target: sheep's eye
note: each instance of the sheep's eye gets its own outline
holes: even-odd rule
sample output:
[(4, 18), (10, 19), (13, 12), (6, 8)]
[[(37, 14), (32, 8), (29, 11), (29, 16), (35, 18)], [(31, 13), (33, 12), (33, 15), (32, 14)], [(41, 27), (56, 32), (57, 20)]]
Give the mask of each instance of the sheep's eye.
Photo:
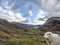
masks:
[(51, 35), (49, 32), (47, 35)]

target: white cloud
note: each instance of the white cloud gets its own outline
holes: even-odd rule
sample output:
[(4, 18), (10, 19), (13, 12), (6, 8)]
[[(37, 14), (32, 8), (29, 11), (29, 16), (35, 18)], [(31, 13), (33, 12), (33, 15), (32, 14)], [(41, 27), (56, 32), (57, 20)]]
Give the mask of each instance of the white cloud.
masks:
[(14, 14), (11, 10), (7, 11), (9, 10), (5, 10), (1, 7), (0, 6), (1, 11), (0, 9), (0, 18), (8, 20), (10, 22), (20, 22), (25, 20), (25, 19), (21, 14), (21, 13)]
[(0, 9), (1, 12), (3, 10), (1, 6)]
[(46, 22), (44, 21), (36, 20), (32, 21), (30, 20), (27, 22), (23, 22), (21, 23), (32, 25), (42, 25)]
[(36, 20), (39, 20), (40, 18), (41, 21), (46, 20), (45, 17), (47, 13), (48, 12), (44, 12), (43, 10), (41, 10), (37, 13), (36, 18)]
[(27, 12), (29, 13), (29, 16), (32, 16), (33, 15), (32, 11)]
[(12, 16), (16, 15), (10, 10), (9, 9), (7, 13)]
[(42, 15), (45, 13), (45, 12), (41, 10), (40, 10), (37, 15), (37, 18), (43, 18), (46, 17)]
[[(9, 2), (9, 0), (2, 0), (2, 1), (1, 5), (5, 8), (7, 9), (11, 9), (15, 3), (14, 2), (12, 3)], [(11, 0), (11, 1), (12, 1), (13, 0)]]
[(14, 16), (20, 21), (23, 21), (27, 18), (25, 18), (20, 14), (22, 13), (18, 13)]
[(44, 21), (42, 21), (38, 20), (37, 19), (36, 24), (41, 25), (42, 25), (46, 22)]

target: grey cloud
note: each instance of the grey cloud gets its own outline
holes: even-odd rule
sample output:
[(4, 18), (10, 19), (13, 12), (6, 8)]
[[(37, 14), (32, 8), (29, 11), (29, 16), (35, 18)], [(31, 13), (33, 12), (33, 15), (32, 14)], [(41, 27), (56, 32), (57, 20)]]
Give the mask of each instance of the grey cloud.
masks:
[[(39, 3), (34, 0), (17, 0), (16, 2), (15, 0), (15, 4), (12, 9), (13, 10), (15, 10), (21, 7), (22, 6), (26, 5), (26, 2), (32, 2), (33, 4), (31, 4), (31, 6), (28, 6), (29, 10), (30, 8), (31, 10), (33, 5), (34, 7), (33, 3), (34, 5), (34, 1), (36, 3)], [(17, 4), (16, 5), (16, 3), (17, 3)], [(35, 5), (36, 5), (37, 4), (35, 4)]]
[(59, 12), (60, 10), (60, 0), (46, 0), (48, 1), (45, 0), (40, 1), (43, 2), (41, 4), (41, 8), (46, 11), (53, 12)]
[[(15, 2), (15, 6), (11, 9), (15, 9), (19, 8), (19, 7), (24, 5), (25, 3), (25, 1), (30, 2), (36, 3), (34, 4), (38, 6), (41, 8), (41, 9), (49, 13), (50, 14), (47, 14), (51, 16), (47, 16), (48, 18), (54, 15), (58, 15), (59, 17), (60, 14), (57, 12), (60, 12), (60, 0), (17, 0), (16, 3), (17, 1), (19, 5), (18, 6)], [(19, 2), (20, 2), (20, 3), (19, 4)]]
[[(48, 13), (45, 17), (41, 19), (41, 18), (38, 20), (42, 20), (47, 19), (53, 16), (60, 16), (60, 0), (2, 0), (2, 3), (0, 3), (1, 6), (3, 2), (4, 3), (6, 1), (12, 1), (12, 3), (10, 3), (11, 9), (12, 10), (14, 11), (15, 10), (21, 7), (22, 5), (23, 7), (26, 3), (27, 2), (32, 2), (34, 5), (27, 7), (29, 8), (27, 9), (30, 9), (31, 10), (33, 6), (36, 5), (40, 7), (42, 10), (47, 12)], [(4, 16), (0, 16), (5, 18), (7, 17)], [(12, 4), (13, 4), (13, 5), (12, 6)], [(27, 13), (27, 15), (28, 15), (28, 14)]]
[(12, 8), (12, 10), (18, 9), (20, 7), (26, 4), (26, 2), (31, 2), (36, 4), (34, 5), (38, 5), (42, 10), (49, 12), (59, 12), (60, 10), (60, 0), (10, 0), (14, 3), (15, 3)]
[(44, 18), (40, 18), (37, 20), (44, 21), (45, 21)]

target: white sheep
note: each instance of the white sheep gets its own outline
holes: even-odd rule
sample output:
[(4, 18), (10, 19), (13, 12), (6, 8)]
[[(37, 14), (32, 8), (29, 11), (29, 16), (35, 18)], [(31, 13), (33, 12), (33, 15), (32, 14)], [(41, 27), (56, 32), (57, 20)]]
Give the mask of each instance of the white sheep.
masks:
[(52, 33), (53, 32), (46, 32), (44, 36), (44, 37), (49, 45), (60, 45), (60, 35)]

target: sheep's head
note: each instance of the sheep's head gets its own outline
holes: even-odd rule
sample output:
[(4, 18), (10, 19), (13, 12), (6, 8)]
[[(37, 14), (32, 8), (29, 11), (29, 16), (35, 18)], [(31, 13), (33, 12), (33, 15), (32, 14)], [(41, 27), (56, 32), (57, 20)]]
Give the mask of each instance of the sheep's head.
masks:
[(44, 36), (45, 39), (51, 38), (50, 37), (52, 34), (52, 32), (46, 32)]

